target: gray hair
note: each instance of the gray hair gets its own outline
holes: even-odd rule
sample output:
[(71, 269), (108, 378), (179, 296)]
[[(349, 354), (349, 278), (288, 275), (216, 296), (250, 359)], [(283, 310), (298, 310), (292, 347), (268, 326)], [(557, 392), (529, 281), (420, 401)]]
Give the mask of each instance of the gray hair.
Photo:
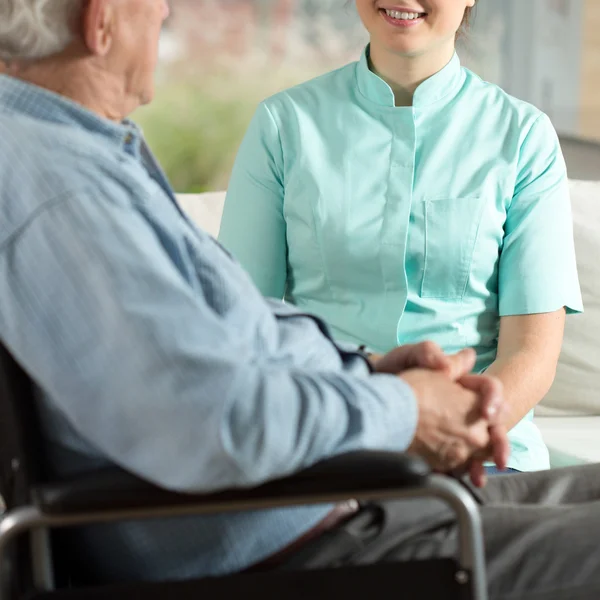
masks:
[(0, 0), (0, 58), (7, 61), (16, 60), (33, 60), (47, 57), (59, 53), (66, 48), (73, 38), (75, 30), (75, 19), (81, 14), (82, 0)]

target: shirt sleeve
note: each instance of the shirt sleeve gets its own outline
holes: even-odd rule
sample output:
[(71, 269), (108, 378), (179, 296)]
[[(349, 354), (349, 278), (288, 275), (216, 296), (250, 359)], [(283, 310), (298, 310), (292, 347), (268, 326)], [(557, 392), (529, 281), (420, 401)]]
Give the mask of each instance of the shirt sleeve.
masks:
[(283, 157), (279, 131), (271, 113), (265, 104), (261, 104), (253, 118), (238, 153), (228, 187), (219, 236), (219, 240), (236, 258), (246, 270), (264, 296), (282, 298), (285, 292), (287, 276), (287, 255), (286, 226), (283, 210), (284, 187), (283, 182)]
[[(194, 492), (253, 485), (288, 474), (332, 455), (359, 449), (405, 450), (413, 438), (417, 420), (417, 406), (410, 387), (398, 378), (384, 375), (366, 376), (366, 367), (348, 359), (339, 361), (339, 367), (319, 371), (288, 362), (284, 356), (271, 356), (239, 335), (237, 322), (229, 322), (226, 311), (215, 310), (178, 270), (145, 220), (128, 206), (111, 203), (91, 192), (50, 204), (0, 250), (0, 336), (44, 392), (44, 401), (100, 456), (144, 478), (171, 489)], [(54, 441), (64, 445), (81, 443), (60, 437)], [(272, 318), (276, 327), (278, 321), (268, 308), (264, 319)], [(305, 327), (315, 327), (308, 318)]]
[(514, 194), (507, 212), (504, 238), (499, 267), (499, 307), (501, 316), (505, 316), (553, 312), (565, 306), (568, 313), (581, 312), (583, 308), (577, 270), (573, 233), (573, 225), (567, 172), (557, 135), (548, 117), (542, 114), (533, 125), (522, 145)]

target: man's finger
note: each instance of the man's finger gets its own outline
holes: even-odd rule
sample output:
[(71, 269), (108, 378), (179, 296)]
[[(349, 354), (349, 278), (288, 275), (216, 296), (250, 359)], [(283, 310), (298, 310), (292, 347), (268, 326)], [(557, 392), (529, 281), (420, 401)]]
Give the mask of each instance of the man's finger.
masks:
[(466, 375), (457, 380), (463, 387), (475, 393), (480, 397), (481, 403), (480, 402), (481, 411), (480, 416), (490, 421), (490, 423), (495, 424), (500, 422), (504, 408), (503, 388), (501, 383), (497, 378), (481, 375)]
[(444, 352), (439, 345), (433, 342), (428, 341), (420, 344), (416, 347), (416, 362), (415, 367), (425, 368), (443, 371), (451, 367), (450, 359)]
[(446, 373), (453, 382), (468, 374), (473, 370), (476, 360), (476, 353), (471, 349), (465, 349), (455, 354), (447, 357), (448, 359), (448, 366)]

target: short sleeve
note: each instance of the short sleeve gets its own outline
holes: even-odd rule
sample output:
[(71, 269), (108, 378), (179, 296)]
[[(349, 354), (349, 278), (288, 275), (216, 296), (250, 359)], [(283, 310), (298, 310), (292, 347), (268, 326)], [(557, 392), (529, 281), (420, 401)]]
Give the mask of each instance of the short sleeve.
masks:
[(499, 268), (499, 308), (501, 316), (506, 316), (553, 312), (565, 306), (568, 313), (582, 312), (583, 308), (578, 277), (573, 235), (573, 225), (567, 171), (557, 135), (548, 117), (542, 114), (534, 124), (521, 145), (516, 185), (511, 203), (508, 209)]
[(235, 257), (249, 274), (263, 295), (281, 299), (284, 295), (287, 276), (287, 252), (286, 227), (283, 211), (283, 154), (277, 126), (271, 113), (265, 104), (261, 104), (253, 118), (239, 150), (228, 187), (219, 236), (219, 240)]

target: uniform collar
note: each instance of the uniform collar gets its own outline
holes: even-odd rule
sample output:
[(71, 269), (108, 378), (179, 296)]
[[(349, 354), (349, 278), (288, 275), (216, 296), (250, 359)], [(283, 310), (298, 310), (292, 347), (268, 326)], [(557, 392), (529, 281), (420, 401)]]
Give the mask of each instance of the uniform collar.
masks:
[[(441, 70), (426, 80), (416, 89), (413, 100), (413, 108), (426, 107), (451, 96), (463, 83), (464, 75), (458, 55), (455, 53), (450, 62)], [(394, 107), (395, 101), (393, 92), (389, 85), (369, 69), (369, 57), (370, 47), (367, 46), (356, 67), (358, 88), (361, 94), (368, 100), (381, 106)]]
[(99, 116), (65, 97), (35, 85), (27, 83), (7, 75), (0, 75), (0, 111), (4, 110), (39, 120), (83, 129), (103, 137), (107, 141), (134, 155), (139, 155), (142, 137), (141, 131), (135, 124), (127, 120), (119, 124)]

